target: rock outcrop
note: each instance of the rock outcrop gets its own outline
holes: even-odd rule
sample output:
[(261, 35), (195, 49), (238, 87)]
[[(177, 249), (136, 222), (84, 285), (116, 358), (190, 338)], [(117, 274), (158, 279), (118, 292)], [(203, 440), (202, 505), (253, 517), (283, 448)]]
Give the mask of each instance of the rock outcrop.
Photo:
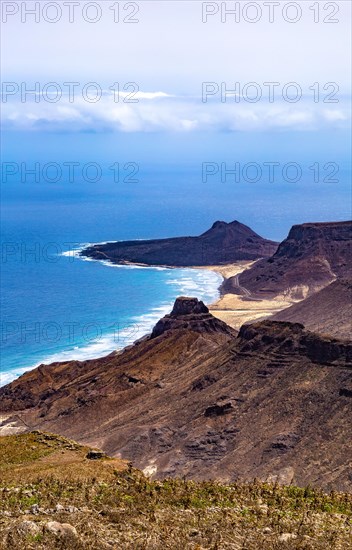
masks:
[(159, 336), (167, 331), (179, 329), (187, 329), (203, 333), (222, 333), (235, 336), (237, 332), (222, 321), (214, 317), (209, 311), (202, 301), (200, 301), (196, 298), (180, 297), (176, 299), (172, 312), (168, 315), (158, 321), (152, 332), (151, 338)]
[(276, 353), (280, 353), (282, 358), (294, 360), (295, 357), (300, 356), (308, 358), (316, 364), (331, 365), (335, 363), (341, 365), (352, 366), (352, 343), (349, 341), (343, 341), (325, 336), (305, 330), (304, 326), (298, 323), (268, 321), (242, 326), (238, 336), (238, 342), (239, 349), (243, 352), (254, 352), (258, 350), (262, 352), (269, 352), (274, 349)]

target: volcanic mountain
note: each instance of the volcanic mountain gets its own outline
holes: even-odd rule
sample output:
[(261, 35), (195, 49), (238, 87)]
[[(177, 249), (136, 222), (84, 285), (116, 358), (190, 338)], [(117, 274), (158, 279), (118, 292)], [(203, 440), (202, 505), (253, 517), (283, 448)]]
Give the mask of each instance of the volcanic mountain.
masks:
[(239, 260), (253, 260), (271, 256), (277, 248), (278, 243), (263, 238), (246, 226), (237, 221), (229, 223), (217, 220), (209, 230), (199, 236), (180, 237), (152, 240), (125, 241), (95, 245), (87, 248), (81, 252), (82, 255), (96, 259), (107, 260), (117, 264), (126, 263), (132, 263), (152, 265), (183, 266), (195, 266), (224, 264)]
[(58, 433), (102, 449), (114, 457), (127, 458), (153, 477), (186, 476), (196, 479), (244, 480), (258, 478), (288, 483), (319, 485), (326, 489), (352, 489), (351, 470), (352, 442), (352, 346), (350, 342), (321, 336), (306, 330), (300, 323), (265, 321), (243, 326), (239, 333), (213, 317), (201, 301), (190, 298), (178, 298), (172, 312), (158, 322), (152, 333), (129, 347), (101, 359), (41, 365), (0, 390), (2, 427), (21, 421), (27, 430), (39, 429)]
[(338, 279), (316, 293), (284, 310), (277, 313), (269, 319), (274, 320), (296, 322), (302, 323), (307, 329), (339, 338), (351, 338), (352, 334), (352, 280)]
[(283, 295), (295, 299), (302, 299), (327, 285), (337, 278), (346, 277), (352, 277), (352, 222), (344, 222), (322, 223), (308, 223), (292, 226), (288, 236), (279, 246), (277, 250), (271, 258), (261, 260), (238, 276), (228, 279), (223, 286), (223, 292), (251, 295), (258, 298), (263, 297), (268, 298), (279, 295)]

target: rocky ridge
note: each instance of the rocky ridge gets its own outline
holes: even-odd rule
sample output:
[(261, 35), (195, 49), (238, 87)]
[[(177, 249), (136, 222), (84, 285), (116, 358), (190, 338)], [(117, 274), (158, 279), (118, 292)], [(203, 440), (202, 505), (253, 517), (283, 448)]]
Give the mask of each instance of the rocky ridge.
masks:
[(328, 489), (351, 490), (350, 467), (352, 433), (350, 419), (352, 411), (352, 343), (309, 332), (299, 323), (265, 321), (243, 326), (238, 334), (223, 322), (216, 322), (203, 304), (197, 300), (184, 297), (176, 301), (172, 312), (158, 323), (154, 333), (124, 350), (101, 359), (81, 362), (75, 361), (40, 366), (0, 390), (2, 415), (17, 415), (30, 430), (34, 428), (59, 433), (103, 450), (110, 455), (127, 459), (155, 478), (187, 476), (193, 479), (216, 478), (226, 481), (245, 480), (256, 478), (278, 480), (285, 483), (312, 484)]

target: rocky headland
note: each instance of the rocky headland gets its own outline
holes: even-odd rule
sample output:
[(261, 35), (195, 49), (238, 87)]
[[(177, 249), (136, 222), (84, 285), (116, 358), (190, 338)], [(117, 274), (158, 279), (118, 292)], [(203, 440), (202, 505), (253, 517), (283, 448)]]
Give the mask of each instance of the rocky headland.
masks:
[(244, 260), (248, 261), (271, 256), (277, 248), (278, 243), (263, 238), (256, 233), (247, 226), (237, 221), (229, 223), (217, 220), (209, 230), (199, 236), (178, 237), (172, 238), (115, 242), (115, 243), (98, 244), (85, 249), (80, 253), (84, 256), (99, 260), (107, 260), (117, 264), (138, 264), (158, 266), (159, 265), (175, 267), (182, 267), (227, 264), (237, 261)]

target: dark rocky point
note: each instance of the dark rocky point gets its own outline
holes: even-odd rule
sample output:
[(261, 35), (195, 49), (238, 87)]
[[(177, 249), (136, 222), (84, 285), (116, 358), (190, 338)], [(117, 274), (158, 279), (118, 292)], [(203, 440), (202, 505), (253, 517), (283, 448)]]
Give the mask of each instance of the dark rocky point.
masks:
[(149, 265), (184, 266), (197, 266), (226, 264), (241, 260), (254, 260), (271, 256), (277, 248), (278, 243), (263, 238), (253, 231), (247, 226), (237, 221), (229, 223), (222, 221), (216, 221), (210, 229), (199, 236), (193, 236), (146, 240), (126, 241), (94, 245), (83, 250), (81, 255), (100, 260), (109, 260), (113, 263), (120, 264), (132, 263)]

